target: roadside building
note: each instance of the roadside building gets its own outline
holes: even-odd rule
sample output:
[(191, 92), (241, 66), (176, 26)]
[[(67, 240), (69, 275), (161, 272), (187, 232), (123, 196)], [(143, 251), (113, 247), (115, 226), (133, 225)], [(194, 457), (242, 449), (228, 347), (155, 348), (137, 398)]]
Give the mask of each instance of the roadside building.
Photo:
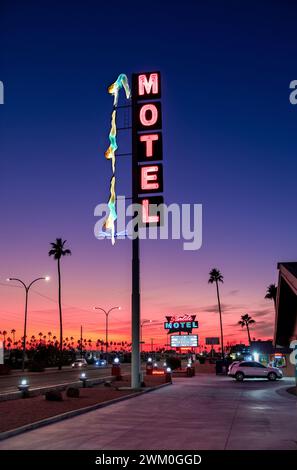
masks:
[(297, 262), (288, 262), (284, 263), (278, 263), (279, 275), (276, 304), (276, 310), (275, 329), (274, 342), (275, 346), (289, 347), (292, 340), (297, 339)]
[(295, 370), (293, 365), (290, 361), (290, 353), (291, 351), (289, 347), (274, 346), (273, 341), (271, 340), (263, 341), (260, 340), (256, 341), (252, 341), (250, 351), (251, 349), (251, 355), (254, 361), (261, 363), (266, 366), (270, 365), (271, 366), (281, 368), (283, 371), (284, 376), (290, 376), (290, 377), (295, 375)]
[(250, 346), (245, 345), (240, 343), (241, 344), (236, 344), (231, 346), (230, 349), (230, 357), (234, 360), (239, 360), (237, 359), (244, 360), (249, 360), (251, 359)]
[[(274, 352), (274, 364), (283, 368), (284, 375), (291, 376), (295, 376), (295, 367), (290, 360), (290, 345), (292, 341), (297, 339), (297, 262), (282, 262), (278, 264), (279, 276), (277, 289), (276, 308), (275, 325), (273, 346)], [(267, 344), (266, 346), (257, 344), (253, 345), (254, 352), (259, 353), (259, 358), (263, 357), (263, 361), (267, 361), (267, 357), (271, 360), (273, 356), (269, 351), (271, 347)]]

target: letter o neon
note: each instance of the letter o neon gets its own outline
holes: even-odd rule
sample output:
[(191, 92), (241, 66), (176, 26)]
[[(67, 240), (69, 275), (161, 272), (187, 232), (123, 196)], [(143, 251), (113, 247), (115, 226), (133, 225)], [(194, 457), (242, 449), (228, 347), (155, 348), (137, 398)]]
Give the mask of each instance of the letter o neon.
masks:
[[(147, 127), (153, 125), (157, 122), (158, 118), (158, 111), (155, 105), (153, 104), (146, 104), (141, 107), (139, 115), (140, 121), (142, 125)], [(149, 112), (151, 115), (149, 118), (147, 115)]]

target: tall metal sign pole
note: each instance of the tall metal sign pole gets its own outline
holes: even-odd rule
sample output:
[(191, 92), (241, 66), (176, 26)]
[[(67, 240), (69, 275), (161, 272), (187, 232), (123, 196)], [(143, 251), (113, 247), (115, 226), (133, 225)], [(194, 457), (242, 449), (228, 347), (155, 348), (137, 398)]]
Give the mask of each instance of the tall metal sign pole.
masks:
[[(163, 190), (163, 181), (162, 152), (162, 135), (161, 130), (162, 126), (160, 82), (160, 72), (155, 72), (132, 74), (132, 202), (136, 206), (137, 223), (135, 227), (132, 242), (132, 373), (131, 388), (138, 389), (141, 385), (140, 334), (140, 272), (139, 249), (139, 227), (159, 226), (163, 220), (160, 204), (164, 202), (160, 194)], [(117, 145), (116, 137), (117, 133), (116, 117), (117, 109), (128, 106), (118, 106), (119, 91), (124, 88), (126, 99), (130, 99), (130, 89), (126, 74), (120, 74), (115, 82), (108, 88), (108, 92), (114, 96), (114, 100), (109, 137), (110, 144), (104, 156), (112, 162), (112, 176), (110, 184), (110, 195), (108, 203), (109, 213), (104, 224), (105, 231), (111, 234), (111, 242), (115, 244), (115, 222), (117, 218), (116, 207), (116, 193), (115, 189), (116, 181), (115, 169)], [(129, 129), (126, 127), (117, 129), (120, 130)]]
[(140, 226), (159, 226), (161, 222), (161, 215), (157, 213), (150, 213), (150, 204), (159, 204), (163, 202), (163, 197), (154, 195), (163, 191), (163, 177), (162, 164), (155, 161), (162, 160), (162, 135), (160, 131), (162, 125), (160, 101), (155, 101), (160, 98), (160, 72), (132, 74), (132, 203), (141, 205), (141, 214), (138, 223), (135, 227), (135, 236), (132, 241), (132, 373), (131, 388), (136, 389), (141, 387), (140, 330), (140, 276), (139, 243), (138, 231)]
[[(140, 388), (141, 384), (141, 379), (140, 375), (141, 369), (140, 346), (140, 273), (139, 250), (138, 224), (135, 228), (137, 235), (132, 241), (132, 297), (131, 301), (132, 305), (132, 353), (131, 386), (134, 390)], [(137, 186), (138, 170), (137, 143), (137, 77), (135, 73), (132, 76), (132, 203), (137, 205), (138, 199), (138, 190)]]

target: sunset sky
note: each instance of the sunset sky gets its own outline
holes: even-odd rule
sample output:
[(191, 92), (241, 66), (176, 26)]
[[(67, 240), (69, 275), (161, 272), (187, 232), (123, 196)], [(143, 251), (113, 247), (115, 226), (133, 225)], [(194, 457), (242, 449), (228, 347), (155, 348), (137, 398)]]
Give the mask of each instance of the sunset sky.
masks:
[[(171, 1), (154, 2), (43, 1), (3, 0), (0, 6), (0, 76), (5, 88), (5, 104), (0, 107), (0, 186), (1, 208), (0, 283), (0, 330), (15, 328), (19, 337), (23, 327), (24, 291), (4, 281), (8, 276), (19, 277), (28, 282), (39, 275), (51, 275), (51, 282), (36, 284), (30, 295), (28, 324), (29, 334), (58, 332), (57, 283), (56, 262), (48, 257), (49, 243), (57, 237), (65, 239), (73, 254), (62, 261), (64, 334), (78, 336), (81, 323), (86, 338), (104, 338), (104, 315), (93, 311), (94, 304), (106, 309), (119, 304), (123, 310), (112, 312), (110, 319), (110, 339), (130, 340), (131, 316), (131, 241), (119, 240), (116, 245), (94, 238), (94, 207), (108, 198), (110, 167), (103, 154), (107, 148), (112, 99), (105, 90), (121, 73), (160, 70), (162, 75), (163, 134), (164, 144), (164, 198), (167, 203), (201, 203), (203, 207), (203, 245), (199, 251), (184, 251), (181, 240), (142, 241), (141, 246), (142, 317), (161, 323), (143, 328), (145, 341), (163, 345), (166, 339), (162, 323), (168, 314), (196, 314), (200, 324), (198, 333), (203, 344), (205, 336), (219, 336), (219, 326), (215, 287), (207, 283), (209, 270), (215, 266), (223, 272), (224, 280), (221, 290), (226, 341), (247, 341), (246, 334), (237, 324), (242, 314), (249, 313), (256, 321), (251, 334), (258, 339), (272, 338), (274, 317), (273, 302), (264, 299), (267, 284), (277, 282), (277, 261), (296, 261), (297, 220), (296, 215), (297, 185), (296, 135), (297, 109), (289, 103), (289, 83), (297, 77), (296, 46), (296, 8), (289, 2), (269, 2)], [(130, 160), (126, 156), (117, 163), (118, 194), (130, 196)], [(120, 149), (127, 151), (127, 142), (119, 139)]]

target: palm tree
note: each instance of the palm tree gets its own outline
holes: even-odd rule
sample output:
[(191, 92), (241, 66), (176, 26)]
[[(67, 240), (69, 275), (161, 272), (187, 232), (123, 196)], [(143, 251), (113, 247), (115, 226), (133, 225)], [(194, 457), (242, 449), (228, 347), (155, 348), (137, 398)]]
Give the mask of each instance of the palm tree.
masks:
[(61, 278), (60, 261), (62, 257), (67, 255), (71, 255), (71, 249), (65, 249), (66, 240), (63, 241), (62, 238), (57, 238), (55, 242), (50, 244), (52, 247), (49, 252), (49, 256), (53, 256), (57, 262), (58, 270), (58, 296), (59, 306), (60, 328), (60, 355), (59, 370), (63, 369), (62, 368), (63, 341), (63, 334), (62, 313), (61, 290)]
[(250, 325), (255, 323), (255, 320), (254, 320), (247, 314), (241, 316), (241, 320), (237, 323), (243, 328), (246, 327), (247, 329), (249, 344), (251, 344), (251, 340), (249, 328)]
[(46, 334), (48, 334), (48, 342), (52, 342), (51, 341), (52, 332), (50, 331)]
[(17, 330), (13, 329), (12, 328), (11, 333), (13, 336), (13, 342), (15, 345), (15, 335), (16, 331)]
[(2, 331), (3, 339), (3, 351), (5, 352), (6, 343), (6, 339), (7, 331), (5, 330)]
[(215, 268), (214, 268), (210, 271), (209, 276), (210, 276), (208, 282), (209, 283), (213, 284), (214, 283), (216, 284), (216, 288), (218, 305), (218, 306), (220, 318), (221, 341), (221, 350), (222, 358), (224, 358), (224, 352), (223, 333), (222, 316), (219, 289), (218, 283), (220, 282), (223, 283), (223, 276), (219, 270)]
[(273, 300), (274, 302), (275, 309), (276, 309), (276, 305), (277, 291), (277, 286), (274, 284), (270, 284), (267, 288), (267, 289), (265, 297), (267, 299)]

